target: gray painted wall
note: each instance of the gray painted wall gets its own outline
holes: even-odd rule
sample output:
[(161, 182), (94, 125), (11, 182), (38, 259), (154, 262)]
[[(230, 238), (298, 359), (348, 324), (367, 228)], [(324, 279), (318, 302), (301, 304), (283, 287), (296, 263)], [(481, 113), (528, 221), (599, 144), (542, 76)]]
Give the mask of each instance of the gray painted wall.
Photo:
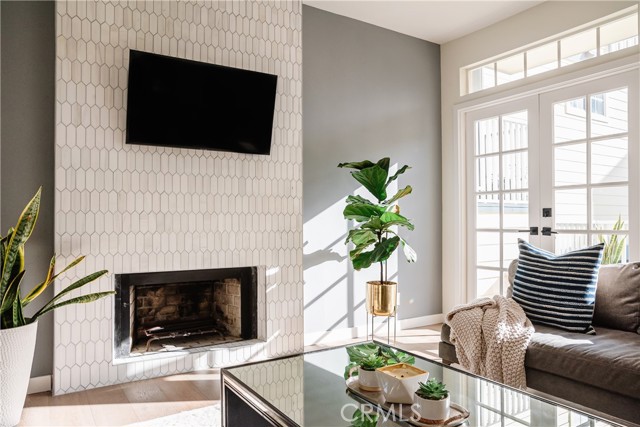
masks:
[(355, 274), (346, 258), (346, 249), (343, 244), (347, 228), (341, 214), (345, 197), (359, 187), (347, 171), (335, 168), (339, 162), (369, 159), (374, 161), (386, 156), (399, 165), (408, 164), (414, 167), (400, 179), (399, 186), (412, 185), (415, 192), (401, 201), (402, 214), (415, 221), (415, 232), (402, 232), (418, 254), (418, 263), (408, 264), (401, 256), (398, 261), (398, 275), (400, 298), (399, 318), (403, 319), (441, 313), (441, 173), (440, 50), (438, 45), (310, 7), (303, 6), (303, 159), (304, 209), (305, 333), (351, 327), (365, 324), (364, 297), (364, 281), (377, 279), (375, 268)]
[[(0, 168), (2, 187), (0, 195), (0, 226), (4, 234), (8, 228), (14, 225), (23, 208), (39, 187), (43, 186), (42, 204), (36, 228), (26, 246), (26, 272), (22, 287), (29, 289), (45, 277), (50, 258), (53, 254), (54, 164), (55, 20), (54, 2), (23, 2), (1, 1), (1, 67), (0, 110), (2, 114)], [(52, 374), (53, 344), (53, 320), (51, 315), (45, 315), (39, 322), (32, 376)], [(31, 314), (52, 296), (53, 288), (33, 303), (34, 307), (27, 307), (27, 315)]]

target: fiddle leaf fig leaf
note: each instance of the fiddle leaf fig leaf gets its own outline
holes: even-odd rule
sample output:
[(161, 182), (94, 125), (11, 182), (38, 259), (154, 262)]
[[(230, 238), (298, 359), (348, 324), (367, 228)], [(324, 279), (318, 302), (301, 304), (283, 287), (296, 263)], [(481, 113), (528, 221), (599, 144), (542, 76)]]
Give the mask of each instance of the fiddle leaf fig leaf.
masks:
[(390, 177), (388, 181), (386, 183), (385, 188), (388, 187), (389, 184), (396, 180), (399, 176), (400, 175), (406, 172), (406, 171), (411, 168), (407, 165), (405, 165), (399, 169), (394, 175)]
[(359, 170), (370, 167), (375, 165), (374, 163), (368, 160), (364, 160), (366, 161), (358, 162), (353, 162), (339, 163), (338, 166), (340, 168), (350, 168)]
[(345, 244), (351, 241), (354, 245), (358, 246), (366, 243), (370, 244), (376, 241), (376, 235), (370, 230), (364, 230), (356, 229), (354, 230), (350, 230), (346, 240)]
[(389, 228), (392, 226), (397, 225), (405, 227), (410, 230), (414, 230), (414, 225), (410, 223), (408, 219), (401, 215), (393, 212), (386, 212), (380, 216), (380, 220), (383, 224), (383, 231)]
[(386, 205), (390, 205), (392, 204), (396, 201), (412, 192), (412, 187), (408, 184), (406, 187), (400, 190), (390, 199), (382, 203)]
[(363, 204), (374, 205), (372, 202), (361, 196), (355, 196), (349, 195), (346, 200), (347, 204), (354, 204), (359, 203)]
[(385, 157), (385, 158), (380, 159), (377, 163), (378, 166), (384, 170), (388, 174), (390, 162), (390, 158), (389, 157)]
[(352, 176), (361, 184), (379, 201), (385, 200), (387, 196), (386, 191), (386, 183), (388, 172), (378, 165), (374, 165), (374, 166), (360, 170), (356, 172), (352, 172)]
[(416, 262), (417, 260), (417, 255), (415, 251), (413, 249), (404, 239), (400, 238), (400, 241), (402, 245), (404, 255), (408, 262)]
[(374, 205), (364, 204), (350, 204), (345, 207), (343, 214), (346, 219), (352, 219), (361, 222), (368, 221), (372, 217), (378, 217), (385, 213), (385, 208)]

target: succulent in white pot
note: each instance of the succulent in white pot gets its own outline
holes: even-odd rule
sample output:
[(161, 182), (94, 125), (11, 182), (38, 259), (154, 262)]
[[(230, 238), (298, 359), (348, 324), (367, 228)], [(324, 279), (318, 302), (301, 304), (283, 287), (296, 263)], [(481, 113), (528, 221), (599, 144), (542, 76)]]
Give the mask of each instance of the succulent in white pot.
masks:
[(85, 257), (80, 257), (56, 274), (55, 269), (55, 255), (51, 260), (45, 279), (23, 296), (22, 280), (25, 274), (25, 255), (24, 246), (33, 231), (39, 213), (41, 188), (27, 205), (20, 216), (15, 227), (11, 228), (5, 237), (0, 235), (0, 426), (13, 426), (19, 422), (26, 395), (35, 346), (37, 327), (37, 318), (60, 307), (72, 304), (92, 302), (115, 292), (100, 292), (69, 298), (68, 294), (97, 279), (108, 272), (103, 270), (90, 274), (66, 287), (29, 317), (25, 316), (24, 309), (30, 304), (63, 273), (80, 263)]
[(446, 385), (433, 378), (424, 383), (419, 383), (419, 387), (415, 393), (415, 408), (420, 418), (426, 420), (433, 421), (437, 420), (442, 421), (448, 418), (450, 410), (450, 392), (446, 389)]

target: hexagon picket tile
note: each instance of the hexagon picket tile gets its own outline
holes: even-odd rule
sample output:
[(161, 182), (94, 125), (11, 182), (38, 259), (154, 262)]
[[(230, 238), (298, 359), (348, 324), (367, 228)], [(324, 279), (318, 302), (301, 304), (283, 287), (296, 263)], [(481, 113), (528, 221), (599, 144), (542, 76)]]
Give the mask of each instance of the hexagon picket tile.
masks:
[[(72, 0), (56, 2), (56, 183), (55, 248), (60, 266), (85, 253), (85, 267), (69, 274), (66, 280), (76, 280), (83, 273), (106, 267), (112, 273), (90, 287), (92, 291), (113, 289), (113, 273), (260, 265), (270, 292), (259, 299), (259, 319), (267, 324), (269, 344), (253, 344), (248, 347), (151, 362), (136, 362), (125, 367), (112, 365), (112, 301), (99, 301), (80, 310), (70, 307), (55, 313), (54, 342), (54, 394), (168, 374), (274, 356), (302, 350), (301, 165), (301, 6), (299, 0), (269, 2), (249, 1), (237, 2), (145, 1), (129, 2), (93, 0), (78, 2)], [(271, 157), (197, 150), (125, 145), (128, 49), (134, 49), (279, 74)], [(266, 270), (279, 271), (266, 277)]]

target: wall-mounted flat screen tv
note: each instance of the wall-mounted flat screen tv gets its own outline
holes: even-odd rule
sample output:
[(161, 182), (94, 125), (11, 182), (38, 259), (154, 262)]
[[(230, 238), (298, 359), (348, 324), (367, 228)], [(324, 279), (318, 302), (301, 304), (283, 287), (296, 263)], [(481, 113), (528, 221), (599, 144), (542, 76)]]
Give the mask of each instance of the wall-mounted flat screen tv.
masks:
[(126, 138), (126, 143), (258, 154), (270, 154), (276, 92), (277, 76), (269, 74), (131, 50), (129, 63)]

